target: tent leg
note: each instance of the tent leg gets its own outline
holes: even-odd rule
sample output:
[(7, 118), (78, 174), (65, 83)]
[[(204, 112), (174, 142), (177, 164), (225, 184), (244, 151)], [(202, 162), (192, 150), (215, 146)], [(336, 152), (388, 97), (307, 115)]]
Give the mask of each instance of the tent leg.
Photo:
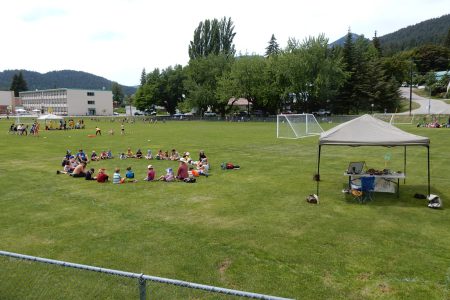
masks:
[(404, 185), (406, 182), (406, 149), (407, 149), (405, 145), (404, 148), (404, 175), (405, 173), (404, 181)]
[(428, 175), (428, 195), (430, 195), (430, 150), (428, 145), (427, 148), (427, 159)]
[(321, 149), (321, 145), (319, 145), (318, 154), (317, 170), (316, 185), (316, 195), (319, 196), (319, 189), (320, 173), (320, 165)]

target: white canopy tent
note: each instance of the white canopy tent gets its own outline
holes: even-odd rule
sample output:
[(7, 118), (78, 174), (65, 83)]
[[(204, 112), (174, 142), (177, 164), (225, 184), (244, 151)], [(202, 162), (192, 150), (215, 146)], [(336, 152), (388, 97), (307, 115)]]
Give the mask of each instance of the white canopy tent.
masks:
[[(430, 153), (429, 148), (430, 142), (429, 138), (408, 133), (390, 124), (366, 114), (362, 116), (337, 126), (321, 134), (319, 140), (317, 176), (320, 180), (320, 169), (321, 147), (325, 145), (352, 146), (384, 146), (389, 147), (400, 146), (404, 146), (404, 168), (406, 172), (406, 146), (427, 146), (428, 184), (428, 195), (430, 195)], [(317, 194), (319, 194), (319, 181), (317, 181)]]
[(42, 116), (38, 117), (38, 120), (60, 120), (64, 118), (62, 117), (57, 115), (51, 114), (48, 114), (44, 115), (40, 115)]

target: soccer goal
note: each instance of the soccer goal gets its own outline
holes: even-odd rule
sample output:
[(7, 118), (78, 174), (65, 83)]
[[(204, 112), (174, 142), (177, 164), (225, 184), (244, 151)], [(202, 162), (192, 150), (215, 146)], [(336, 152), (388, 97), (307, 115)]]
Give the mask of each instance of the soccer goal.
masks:
[(391, 123), (392, 124), (413, 124), (415, 117), (415, 115), (414, 114), (410, 115), (406, 114), (395, 114), (392, 116)]
[(295, 139), (302, 138), (315, 135), (320, 135), (324, 131), (317, 121), (313, 114), (309, 114), (282, 114), (277, 116), (277, 138), (282, 138)]
[(394, 125), (405, 124), (413, 124), (415, 117), (415, 115), (401, 114), (397, 114), (391, 113), (393, 114), (375, 114), (373, 115), (374, 117)]

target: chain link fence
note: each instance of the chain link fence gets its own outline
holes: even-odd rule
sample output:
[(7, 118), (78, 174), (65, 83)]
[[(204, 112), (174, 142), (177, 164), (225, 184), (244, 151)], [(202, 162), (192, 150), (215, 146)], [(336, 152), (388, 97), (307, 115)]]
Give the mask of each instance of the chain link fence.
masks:
[(8, 252), (0, 250), (0, 299), (138, 299), (142, 300), (147, 299), (241, 299), (245, 298), (262, 299), (288, 299), (279, 297), (235, 290), (177, 280), (84, 265)]

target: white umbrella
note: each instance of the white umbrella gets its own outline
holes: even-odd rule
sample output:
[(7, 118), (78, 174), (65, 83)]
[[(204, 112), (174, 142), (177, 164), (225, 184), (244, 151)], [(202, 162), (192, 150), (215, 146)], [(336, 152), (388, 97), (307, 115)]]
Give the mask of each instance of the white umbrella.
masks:
[(24, 109), (19, 108), (15, 110), (17, 111), (15, 112), (26, 112), (26, 110)]
[(36, 112), (41, 112), (41, 110), (39, 109), (34, 109), (31, 111)]

